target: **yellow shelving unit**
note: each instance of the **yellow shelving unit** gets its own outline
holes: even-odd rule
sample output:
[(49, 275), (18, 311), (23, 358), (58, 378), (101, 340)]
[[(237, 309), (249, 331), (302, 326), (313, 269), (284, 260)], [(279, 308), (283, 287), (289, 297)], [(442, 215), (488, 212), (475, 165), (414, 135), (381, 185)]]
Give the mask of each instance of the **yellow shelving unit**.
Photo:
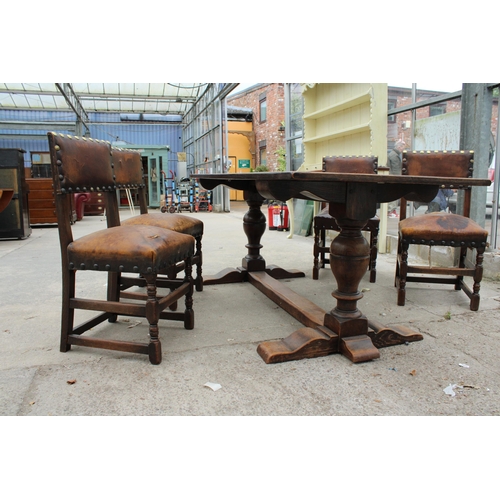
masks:
[[(304, 152), (304, 162), (299, 170), (322, 170), (322, 157), (342, 155), (370, 155), (377, 156), (379, 166), (385, 166), (387, 162), (387, 117), (388, 101), (387, 84), (383, 83), (301, 83), (304, 100), (304, 132), (303, 136)], [(382, 203), (379, 244), (379, 252), (386, 253), (387, 220), (386, 219), (387, 205)], [(318, 212), (321, 204), (315, 203), (314, 214)]]
[(379, 83), (315, 83), (301, 85), (304, 98), (304, 163), (300, 170), (320, 170), (323, 156), (342, 155), (374, 155), (379, 157), (379, 165), (386, 165), (387, 149), (387, 84)]

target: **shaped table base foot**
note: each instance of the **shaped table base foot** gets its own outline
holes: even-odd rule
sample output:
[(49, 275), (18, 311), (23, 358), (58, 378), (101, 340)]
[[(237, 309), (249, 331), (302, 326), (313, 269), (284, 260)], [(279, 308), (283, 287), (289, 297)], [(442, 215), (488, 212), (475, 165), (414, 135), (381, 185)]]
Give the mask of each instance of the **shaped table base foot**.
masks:
[(266, 273), (275, 279), (279, 280), (280, 279), (285, 279), (298, 278), (305, 277), (305, 273), (295, 269), (287, 270), (275, 265), (271, 265), (265, 268)]
[(216, 274), (211, 276), (203, 276), (203, 282), (204, 286), (207, 285), (225, 284), (234, 283), (238, 283), (246, 281), (246, 271), (241, 268), (225, 268)]
[[(248, 281), (248, 270), (242, 267), (235, 268), (226, 268), (214, 275), (203, 277), (203, 284), (206, 285), (222, 284), (237, 283)], [(282, 279), (300, 278), (305, 277), (305, 273), (301, 271), (293, 269), (291, 270), (287, 270), (275, 265), (270, 265), (265, 268), (265, 272), (270, 276), (277, 280)]]
[(263, 342), (257, 347), (257, 352), (267, 364), (325, 356), (338, 352), (339, 339), (337, 335), (325, 328), (317, 329), (308, 327), (304, 327), (296, 331), (284, 339), (280, 340)]
[(375, 347), (380, 348), (396, 345), (404, 344), (408, 342), (423, 341), (423, 337), (421, 334), (417, 333), (409, 328), (402, 325), (393, 325), (389, 327), (373, 320), (369, 320), (369, 324), (368, 335), (371, 339)]
[(380, 354), (377, 348), (373, 344), (371, 338), (367, 335), (359, 335), (355, 336), (340, 339), (340, 352), (354, 363), (364, 362), (379, 358)]

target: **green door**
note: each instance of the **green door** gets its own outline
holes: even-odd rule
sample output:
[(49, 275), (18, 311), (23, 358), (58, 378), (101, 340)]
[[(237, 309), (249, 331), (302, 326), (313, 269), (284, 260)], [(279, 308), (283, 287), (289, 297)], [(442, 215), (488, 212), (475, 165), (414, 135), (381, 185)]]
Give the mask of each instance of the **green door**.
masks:
[(149, 202), (149, 206), (156, 208), (160, 206), (161, 188), (161, 174), (159, 162), (159, 157), (149, 157), (148, 166), (148, 184)]

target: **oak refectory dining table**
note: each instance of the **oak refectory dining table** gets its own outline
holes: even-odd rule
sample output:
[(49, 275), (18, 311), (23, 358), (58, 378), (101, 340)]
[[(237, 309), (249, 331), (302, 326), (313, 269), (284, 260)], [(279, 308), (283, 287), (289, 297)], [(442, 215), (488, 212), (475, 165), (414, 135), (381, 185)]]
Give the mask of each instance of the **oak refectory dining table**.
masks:
[[(379, 348), (422, 340), (422, 335), (404, 326), (394, 325), (387, 327), (372, 319), (368, 319), (356, 306), (363, 295), (358, 288), (368, 266), (370, 248), (361, 231), (368, 219), (376, 215), (377, 204), (393, 201), (403, 197), (409, 201), (430, 202), (442, 187), (452, 188), (490, 185), (487, 179), (421, 176), (339, 173), (316, 171), (298, 171), (237, 174), (193, 174), (204, 189), (212, 190), (219, 185), (242, 191), (249, 208), (243, 219), (243, 228), (247, 238), (247, 255), (243, 257), (241, 267), (225, 270), (203, 283), (214, 284), (248, 281), (305, 326), (284, 339), (267, 341), (259, 344), (257, 351), (266, 363), (272, 363), (323, 356), (340, 352), (354, 363), (380, 358)], [(261, 209), (264, 199), (286, 201), (292, 198), (328, 202), (330, 215), (335, 218), (341, 231), (332, 242), (330, 265), (338, 287), (331, 293), (337, 304), (329, 311), (324, 311), (312, 302), (289, 289), (279, 279), (306, 276), (303, 272), (296, 270), (288, 271), (277, 266), (267, 266), (261, 251), (261, 238), (266, 229), (266, 218)]]

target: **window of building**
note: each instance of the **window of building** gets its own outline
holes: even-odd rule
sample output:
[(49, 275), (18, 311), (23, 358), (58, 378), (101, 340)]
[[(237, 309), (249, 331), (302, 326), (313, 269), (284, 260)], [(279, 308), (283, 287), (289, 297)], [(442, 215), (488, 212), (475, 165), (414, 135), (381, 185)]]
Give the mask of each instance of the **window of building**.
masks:
[(438, 103), (440, 104), (436, 104), (429, 106), (429, 116), (435, 116), (443, 114), (447, 113), (446, 112), (446, 103)]
[(266, 94), (264, 93), (260, 95), (259, 100), (259, 119), (260, 123), (262, 123), (266, 121), (267, 117), (267, 107)]
[[(397, 100), (395, 99), (388, 98), (388, 111), (392, 110), (392, 109), (396, 108), (397, 102)], [(396, 115), (389, 115), (388, 118), (388, 122), (392, 123), (396, 122)]]
[(31, 154), (31, 176), (34, 178), (42, 177), (43, 178), (48, 178), (52, 177), (50, 156), (50, 152), (36, 152), (32, 151)]
[(286, 104), (285, 117), (287, 170), (295, 171), (299, 169), (303, 162), (303, 146), (302, 142), (304, 123), (303, 124), (304, 104), (300, 83), (287, 83), (285, 86), (285, 100)]
[(267, 166), (267, 156), (266, 141), (260, 141), (259, 144), (259, 165), (262, 165)]

